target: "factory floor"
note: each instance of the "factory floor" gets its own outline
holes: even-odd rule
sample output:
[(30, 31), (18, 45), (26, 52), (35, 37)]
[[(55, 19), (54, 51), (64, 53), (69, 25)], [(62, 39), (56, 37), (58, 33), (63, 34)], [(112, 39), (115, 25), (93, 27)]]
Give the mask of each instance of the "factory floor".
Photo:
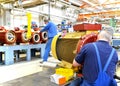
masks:
[[(1, 65), (0, 68), (1, 72), (0, 70), (0, 86), (60, 86), (50, 81), (50, 76), (55, 73), (55, 68), (56, 68), (55, 66), (60, 62), (58, 61), (52, 57), (49, 57), (49, 61), (52, 65), (43, 66), (43, 65), (39, 63), (41, 59), (39, 58), (38, 58), (34, 60), (34, 59), (31, 61), (23, 61), (16, 63), (12, 65), (7, 66)], [(119, 65), (117, 69), (117, 73), (120, 77), (120, 66)], [(120, 81), (117, 80), (118, 84), (118, 86), (120, 86)]]
[(45, 68), (40, 72), (25, 76), (24, 77), (9, 81), (1, 84), (0, 86), (58, 86), (58, 85), (50, 81), (50, 74), (51, 76), (54, 72), (53, 73), (53, 69), (49, 68), (50, 69)]
[(56, 65), (60, 62), (52, 57), (49, 57), (48, 62), (49, 60), (49, 62), (48, 66), (41, 64), (40, 63), (41, 59), (39, 58), (33, 59), (30, 61), (24, 61), (16, 62), (15, 64), (11, 65), (1, 65), (0, 68), (1, 72), (0, 70), (0, 86), (58, 86), (58, 85), (50, 81), (50, 76), (54, 74), (55, 73), (55, 69)]

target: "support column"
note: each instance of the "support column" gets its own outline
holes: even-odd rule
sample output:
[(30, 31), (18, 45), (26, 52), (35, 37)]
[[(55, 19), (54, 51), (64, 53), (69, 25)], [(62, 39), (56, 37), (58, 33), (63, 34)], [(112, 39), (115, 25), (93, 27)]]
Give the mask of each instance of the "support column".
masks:
[(29, 61), (31, 60), (31, 49), (30, 48), (26, 50), (27, 56), (26, 55), (26, 60)]
[(5, 10), (4, 21), (4, 25), (5, 25), (10, 27), (11, 23), (11, 15), (10, 11), (12, 11), (7, 9)]
[(2, 7), (0, 10), (0, 25), (3, 26), (4, 24), (4, 19), (5, 11)]
[(39, 26), (43, 26), (44, 24), (44, 20), (43, 22), (44, 16), (39, 15)]
[(48, 18), (50, 21), (50, 10), (51, 12), (50, 0), (49, 0), (48, 7)]
[(5, 65), (9, 65), (14, 63), (14, 52), (11, 48), (7, 47), (6, 46), (5, 57)]

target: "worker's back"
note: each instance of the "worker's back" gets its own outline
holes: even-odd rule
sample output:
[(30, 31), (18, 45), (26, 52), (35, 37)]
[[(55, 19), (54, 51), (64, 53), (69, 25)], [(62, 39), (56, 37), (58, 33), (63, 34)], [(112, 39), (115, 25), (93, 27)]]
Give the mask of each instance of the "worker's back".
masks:
[[(83, 51), (80, 52), (84, 52), (86, 53), (83, 70), (83, 75), (86, 80), (90, 82), (94, 82), (97, 78), (99, 72), (99, 68), (97, 59), (95, 49), (92, 43), (88, 43), (90, 44), (86, 44), (83, 48), (84, 48)], [(97, 41), (96, 44), (97, 45), (100, 56), (101, 63), (102, 65), (102, 67), (103, 69), (105, 65), (107, 60), (108, 60), (108, 58), (112, 50), (112, 48), (113, 47), (109, 46), (108, 42), (102, 41)], [(116, 66), (116, 64), (118, 60), (117, 55), (117, 53), (115, 52), (109, 66), (108, 67), (107, 71), (108, 75), (112, 78), (113, 77)]]

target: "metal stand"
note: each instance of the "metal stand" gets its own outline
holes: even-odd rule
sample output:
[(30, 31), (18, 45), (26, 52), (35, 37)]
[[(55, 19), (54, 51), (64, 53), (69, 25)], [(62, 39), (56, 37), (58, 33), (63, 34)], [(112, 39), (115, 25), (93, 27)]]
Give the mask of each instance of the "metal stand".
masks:
[[(23, 45), (11, 45), (7, 46), (9, 45), (5, 46), (0, 46), (0, 52), (4, 52), (5, 56), (4, 62), (5, 60), (5, 65), (9, 65), (14, 63), (14, 51), (19, 50), (26, 50), (26, 55), (27, 53), (26, 57), (26, 60), (29, 61), (31, 60), (31, 49), (40, 49), (40, 53), (41, 51), (40, 56), (41, 57), (43, 58), (44, 53), (45, 49), (45, 45), (47, 44), (32, 44), (26, 45), (27, 44)], [(19, 59), (19, 55), (16, 55), (16, 59), (18, 60)], [(2, 58), (2, 55), (0, 55), (0, 58)]]

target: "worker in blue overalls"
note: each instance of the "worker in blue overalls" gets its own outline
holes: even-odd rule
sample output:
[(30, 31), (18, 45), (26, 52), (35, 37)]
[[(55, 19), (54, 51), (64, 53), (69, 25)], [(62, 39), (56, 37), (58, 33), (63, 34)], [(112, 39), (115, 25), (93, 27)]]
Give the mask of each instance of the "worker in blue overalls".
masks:
[(48, 33), (48, 39), (46, 45), (44, 54), (43, 59), (41, 62), (42, 63), (48, 60), (48, 58), (51, 48), (51, 44), (53, 39), (56, 34), (57, 36), (57, 26), (52, 22), (48, 20), (50, 19), (45, 19), (44, 21), (46, 25), (43, 29), (40, 30), (40, 32), (47, 31)]

